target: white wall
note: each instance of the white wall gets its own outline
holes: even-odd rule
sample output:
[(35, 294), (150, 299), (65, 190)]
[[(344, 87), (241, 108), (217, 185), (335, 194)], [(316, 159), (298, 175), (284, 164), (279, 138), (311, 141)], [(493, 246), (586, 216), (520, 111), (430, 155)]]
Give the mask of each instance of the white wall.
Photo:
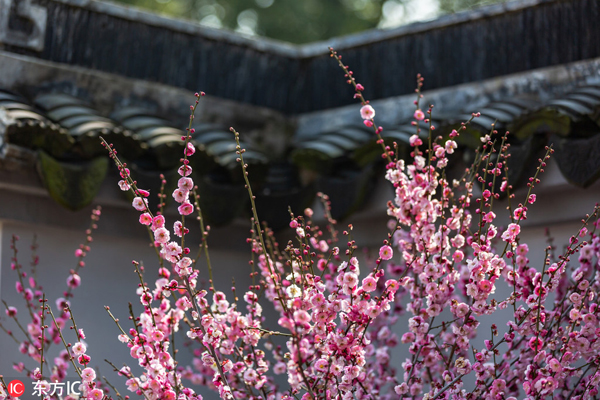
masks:
[[(157, 268), (156, 256), (143, 235), (132, 238), (124, 238), (116, 235), (96, 234), (84, 267), (80, 272), (82, 283), (80, 287), (74, 290), (75, 295), (72, 306), (77, 325), (86, 332), (89, 353), (92, 358), (92, 366), (99, 367), (112, 383), (122, 388), (124, 380), (111, 372), (112, 368), (104, 362), (105, 357), (118, 366), (138, 364), (129, 356), (127, 348), (117, 340), (118, 330), (104, 309), (103, 305), (108, 305), (115, 316), (121, 319), (122, 326), (127, 330), (132, 326), (128, 320), (128, 302), (132, 302), (136, 310), (140, 310), (138, 298), (134, 293), (139, 281), (132, 265), (131, 260), (144, 261), (147, 273), (146, 281), (153, 289)], [(2, 225), (2, 254), (0, 266), (0, 297), (20, 309), (18, 316), (23, 325), (30, 320), (23, 301), (15, 291), (16, 273), (10, 269), (11, 259), (10, 241), (13, 233), (19, 235), (19, 260), (25, 271), (29, 271), (30, 253), (29, 249), (34, 233), (37, 235), (39, 257), (38, 277), (53, 308), (56, 313), (55, 299), (62, 296), (70, 269), (76, 266), (74, 251), (84, 239), (84, 232), (72, 230), (5, 221)], [(245, 291), (249, 284), (247, 262), (249, 252), (231, 252), (215, 249), (210, 252), (216, 286), (229, 295), (232, 276), (236, 279), (238, 290)], [(16, 344), (4, 332), (0, 332), (0, 373), (9, 378), (22, 376), (11, 369), (12, 362), (23, 361), (31, 370), (37, 366), (34, 361), (19, 353)], [(13, 323), (9, 323), (2, 308), (2, 320), (17, 333), (17, 337), (22, 337)], [(48, 360), (63, 349), (62, 345), (53, 345)], [(201, 276), (207, 279), (206, 265), (203, 258), (200, 264)], [(177, 360), (189, 358), (183, 346)], [(67, 340), (75, 341), (74, 335), (67, 330)], [(69, 377), (76, 377), (71, 367)]]

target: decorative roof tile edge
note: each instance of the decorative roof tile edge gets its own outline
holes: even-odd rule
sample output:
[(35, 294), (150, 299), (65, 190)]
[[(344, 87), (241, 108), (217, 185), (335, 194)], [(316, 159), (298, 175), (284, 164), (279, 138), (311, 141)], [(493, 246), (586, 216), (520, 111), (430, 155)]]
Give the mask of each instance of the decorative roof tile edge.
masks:
[[(169, 120), (175, 123), (180, 122), (183, 128), (188, 118), (187, 110), (193, 98), (193, 89), (187, 90), (174, 86), (127, 77), (78, 66), (67, 65), (0, 50), (0, 63), (2, 70), (0, 77), (0, 87), (18, 92), (32, 99), (39, 92), (32, 92), (32, 88), (38, 91), (67, 93), (79, 97), (85, 97), (87, 101), (94, 104), (95, 108), (104, 115), (108, 115), (113, 111), (115, 106), (131, 106), (139, 102), (156, 111), (160, 115), (170, 115)], [(283, 113), (269, 108), (222, 98), (207, 93), (206, 99), (198, 109), (197, 117), (201, 120), (208, 120), (228, 126), (236, 124), (236, 117), (242, 116), (254, 126), (259, 122), (267, 126), (269, 130), (274, 131), (287, 120)], [(128, 93), (127, 99), (122, 96), (124, 92)], [(82, 93), (76, 93), (79, 89)]]
[[(557, 66), (538, 69), (489, 79), (481, 82), (469, 83), (427, 91), (427, 76), (425, 76), (425, 84), (421, 104), (434, 104), (434, 118), (438, 114), (458, 113), (467, 108), (475, 112), (480, 108), (491, 102), (505, 100), (509, 97), (531, 98), (544, 102), (573, 89), (576, 85), (589, 84), (600, 84), (600, 58), (596, 58)], [(333, 130), (344, 125), (359, 125), (363, 122), (358, 112), (360, 103), (352, 105), (301, 114), (294, 119), (298, 127), (296, 134), (297, 139), (303, 140), (318, 136), (321, 132)], [(397, 125), (413, 117), (415, 93), (371, 101), (377, 112), (377, 122), (384, 126)]]

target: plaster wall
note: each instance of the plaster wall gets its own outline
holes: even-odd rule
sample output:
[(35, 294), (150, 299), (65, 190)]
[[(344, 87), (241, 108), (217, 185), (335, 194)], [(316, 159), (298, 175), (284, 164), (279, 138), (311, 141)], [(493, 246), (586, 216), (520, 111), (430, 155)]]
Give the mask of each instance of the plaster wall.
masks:
[[(132, 237), (123, 237), (119, 235), (95, 234), (85, 266), (80, 272), (82, 283), (80, 287), (74, 290), (75, 297), (72, 301), (72, 308), (78, 327), (84, 329), (93, 367), (99, 367), (102, 374), (108, 377), (111, 383), (125, 391), (124, 380), (116, 376), (104, 358), (121, 367), (124, 362), (133, 367), (138, 364), (130, 358), (127, 348), (117, 340), (118, 329), (103, 307), (109, 305), (113, 314), (120, 319), (124, 329), (132, 328), (128, 318), (127, 302), (132, 302), (137, 315), (141, 310), (138, 297), (135, 293), (139, 280), (130, 261), (134, 260), (143, 261), (147, 272), (146, 282), (153, 288), (158, 266), (156, 256), (143, 235)], [(19, 260), (25, 271), (29, 271), (31, 241), (36, 234), (40, 261), (37, 271), (38, 278), (55, 313), (57, 309), (55, 302), (66, 288), (66, 280), (70, 269), (74, 268), (77, 260), (73, 252), (85, 238), (84, 231), (9, 221), (3, 221), (2, 226), (2, 252), (0, 262), (0, 297), (9, 304), (18, 306), (20, 322), (25, 325), (29, 320), (23, 300), (15, 291), (16, 273), (10, 269), (12, 253), (10, 245), (12, 234), (19, 235)], [(215, 250), (210, 252), (216, 287), (222, 290), (231, 298), (232, 278), (236, 279), (236, 287), (243, 293), (250, 283), (248, 277), (249, 268), (246, 260), (249, 252)], [(37, 366), (34, 361), (19, 353), (17, 344), (2, 331), (0, 337), (0, 375), (16, 378), (23, 375), (12, 370), (12, 363), (22, 361), (30, 370)], [(2, 322), (20, 338), (24, 337), (13, 322), (8, 320), (2, 309)], [(185, 365), (191, 357), (182, 346), (177, 358)], [(52, 346), (48, 359), (52, 360), (63, 348), (62, 344)], [(203, 258), (200, 263), (201, 279), (208, 280), (206, 265)], [(74, 342), (75, 336), (66, 329), (67, 340)], [(69, 377), (74, 381), (75, 375), (71, 366)], [(180, 345), (185, 338), (181, 335), (177, 339)]]

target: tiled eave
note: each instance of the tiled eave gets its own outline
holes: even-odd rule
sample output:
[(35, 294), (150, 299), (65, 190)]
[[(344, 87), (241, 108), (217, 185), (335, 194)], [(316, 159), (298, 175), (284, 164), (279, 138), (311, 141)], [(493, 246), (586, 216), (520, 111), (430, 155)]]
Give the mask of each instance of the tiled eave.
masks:
[[(98, 144), (98, 136), (111, 133), (116, 145), (132, 164), (135, 178), (157, 194), (160, 172), (173, 178), (185, 121), (193, 96), (179, 89), (115, 76), (95, 71), (43, 62), (32, 58), (3, 53), (0, 57), (7, 72), (0, 82), (6, 86), (13, 76), (25, 107), (30, 107), (46, 121), (44, 126), (71, 140), (72, 144), (62, 153), (54, 147), (48, 149), (43, 141), (15, 142), (20, 129), (32, 129), (27, 118), (19, 125), (12, 125), (13, 134), (3, 137), (2, 170), (39, 174), (36, 192), (43, 186), (56, 201), (71, 209), (86, 207), (97, 195), (106, 181), (113, 182), (119, 178)], [(199, 127), (208, 126), (207, 130), (200, 129), (195, 141), (201, 151), (193, 157), (207, 157), (211, 165), (198, 165), (196, 179), (204, 193), (204, 211), (215, 225), (226, 224), (246, 214), (246, 196), (238, 171), (234, 168), (224, 177), (223, 172), (236, 165), (232, 139), (224, 128), (230, 120), (240, 130), (248, 146), (257, 156), (249, 150), (248, 158), (262, 213), (274, 226), (281, 226), (287, 217), (286, 210), (290, 203), (296, 212), (313, 203), (316, 190), (330, 191), (336, 217), (344, 217), (366, 208), (380, 165), (378, 151), (373, 138), (358, 116), (359, 105), (306, 114), (289, 120), (275, 111), (210, 97), (202, 99), (197, 116)], [(558, 167), (566, 179), (579, 186), (590, 186), (598, 179), (600, 168), (593, 154), (600, 151), (599, 136), (595, 130), (600, 101), (600, 58), (480, 82), (424, 92), (423, 104), (436, 104), (434, 118), (440, 134), (445, 134), (472, 111), (482, 111), (482, 116), (464, 136), (472, 139), (487, 131), (490, 115), (504, 115), (498, 129), (515, 127), (513, 146), (525, 150), (521, 164), (535, 164), (538, 150), (552, 141), (566, 153), (555, 156)], [(414, 131), (409, 123), (414, 95), (375, 101), (378, 120), (384, 127), (384, 138), (397, 141), (408, 155), (407, 139)], [(559, 122), (568, 120), (561, 130), (546, 129), (545, 125), (519, 133), (524, 123), (532, 119), (547, 118), (547, 107), (554, 108)], [(74, 180), (68, 185), (55, 185), (51, 174), (68, 169)], [(81, 191), (77, 179), (93, 180), (97, 183), (88, 194)], [(114, 129), (88, 127), (91, 118), (104, 123), (110, 122)], [(592, 131), (580, 132), (578, 122), (583, 119), (593, 121)], [(528, 168), (521, 168), (515, 186), (526, 183)], [(128, 153), (121, 138), (129, 140), (131, 146), (140, 145), (139, 152)], [(129, 202), (117, 191), (108, 203)], [(466, 155), (472, 150), (473, 139), (461, 142)], [(151, 121), (139, 129), (128, 118), (139, 121), (140, 114), (143, 122)], [(577, 90), (586, 90), (586, 103), (581, 103)], [(4, 109), (0, 103), (0, 110), (5, 117), (16, 109)], [(86, 175), (102, 164), (103, 172)], [(83, 122), (73, 125), (64, 121), (79, 120), (83, 114)], [(574, 151), (593, 151), (587, 158)], [(161, 164), (161, 159), (175, 161), (173, 165)], [(153, 149), (155, 141), (162, 146), (160, 151)], [(83, 137), (80, 132), (82, 126), (88, 130)], [(92, 147), (81, 143), (89, 138)], [(528, 104), (523, 110), (513, 105)], [(28, 192), (26, 183), (20, 192)], [(270, 212), (277, 209), (283, 210), (280, 214)], [(78, 101), (85, 105), (83, 113)], [(42, 129), (37, 135), (48, 134)], [(138, 109), (151, 110), (145, 114)], [(15, 188), (13, 181), (7, 188)], [(80, 113), (70, 117), (69, 112)]]
[[(419, 72), (428, 77), (430, 90), (552, 66), (600, 57), (600, 38), (596, 24), (600, 17), (600, 4), (595, 0), (519, 0), (483, 8), (387, 31), (373, 31), (320, 43), (298, 46), (268, 40), (249, 38), (110, 4), (89, 0), (38, 0), (21, 18), (39, 17), (38, 36), (11, 40), (23, 32), (9, 30), (0, 40), (6, 50), (48, 61), (77, 66), (187, 89), (198, 88), (220, 97), (275, 109), (286, 114), (296, 114), (348, 105), (352, 101), (336, 66), (329, 60), (327, 49), (330, 44), (343, 51), (345, 60), (368, 89), (370, 98), (380, 99), (408, 94), (414, 89), (411, 79)], [(17, 0), (2, 0), (9, 6)], [(331, 88), (323, 93), (322, 87)]]

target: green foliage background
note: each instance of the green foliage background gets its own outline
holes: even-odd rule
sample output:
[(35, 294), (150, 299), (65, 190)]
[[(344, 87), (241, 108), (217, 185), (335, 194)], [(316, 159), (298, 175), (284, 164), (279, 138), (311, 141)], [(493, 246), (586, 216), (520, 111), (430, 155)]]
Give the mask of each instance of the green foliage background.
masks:
[[(384, 19), (386, 12), (394, 8), (406, 6), (410, 1), (418, 8), (421, 0), (115, 0), (116, 2), (146, 9), (171, 16), (196, 21), (210, 26), (236, 30), (244, 33), (255, 34), (293, 43), (304, 43), (317, 41), (379, 27)], [(440, 15), (464, 10), (486, 4), (507, 1), (505, 0), (431, 0), (438, 3)], [(400, 25), (403, 21), (394, 22), (393, 24)]]

